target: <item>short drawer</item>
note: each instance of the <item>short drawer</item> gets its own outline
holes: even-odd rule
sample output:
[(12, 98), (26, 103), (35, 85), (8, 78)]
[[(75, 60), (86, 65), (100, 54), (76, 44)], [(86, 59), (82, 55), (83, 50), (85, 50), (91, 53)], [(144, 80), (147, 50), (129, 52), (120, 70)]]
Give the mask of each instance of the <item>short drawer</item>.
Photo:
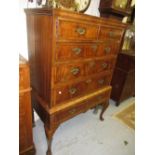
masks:
[(95, 25), (91, 23), (81, 23), (78, 21), (68, 21), (61, 19), (59, 19), (58, 22), (57, 35), (58, 40), (77, 40), (75, 39), (80, 40), (96, 40), (98, 36), (98, 30), (99, 30), (98, 26)]
[(59, 88), (55, 88), (54, 91), (55, 100), (54, 103), (56, 104), (60, 104), (75, 98), (80, 96), (85, 93), (84, 90), (85, 90), (85, 86), (84, 82), (79, 82), (77, 83), (68, 85), (62, 86)]
[(114, 41), (110, 41), (107, 43), (105, 42), (101, 43), (97, 52), (96, 56), (100, 57), (101, 56), (105, 56), (116, 55), (119, 51), (119, 46), (120, 46), (119, 42)]
[(122, 30), (118, 29), (109, 28), (105, 27), (102, 26), (100, 30), (99, 37), (100, 40), (111, 39), (120, 40), (122, 36), (123, 32)]
[(54, 80), (55, 84), (59, 82), (67, 82), (69, 80), (74, 80), (80, 77), (83, 77), (85, 73), (85, 67), (84, 63), (75, 63), (71, 64), (64, 64), (56, 65), (54, 69), (55, 71)]
[(100, 73), (104, 71), (112, 70), (114, 68), (115, 62), (115, 58), (108, 58), (110, 59), (95, 60), (94, 60), (87, 62), (86, 67), (86, 74), (90, 75), (91, 74)]
[(109, 100), (111, 92), (111, 89), (110, 89), (105, 92), (101, 94), (95, 96), (88, 100), (87, 101), (87, 107), (90, 108), (91, 108), (99, 104), (101, 104), (101, 103), (106, 101)]
[(72, 44), (62, 43), (58, 43), (56, 46), (55, 59), (59, 61), (60, 59), (60, 61), (63, 60), (61, 61), (65, 60), (78, 59), (83, 58), (85, 53), (86, 47), (86, 45), (80, 44)]
[(99, 89), (104, 88), (106, 86), (110, 85), (112, 74), (112, 72), (106, 72), (108, 73), (97, 74), (96, 76), (88, 78), (87, 79), (83, 81), (85, 87), (84, 88), (84, 93), (87, 93), (92, 92)]
[(96, 77), (95, 76), (94, 82), (95, 80), (95, 88), (98, 89), (102, 88), (106, 86), (110, 85), (110, 84), (112, 77), (112, 72), (107, 73), (109, 74), (102, 74)]

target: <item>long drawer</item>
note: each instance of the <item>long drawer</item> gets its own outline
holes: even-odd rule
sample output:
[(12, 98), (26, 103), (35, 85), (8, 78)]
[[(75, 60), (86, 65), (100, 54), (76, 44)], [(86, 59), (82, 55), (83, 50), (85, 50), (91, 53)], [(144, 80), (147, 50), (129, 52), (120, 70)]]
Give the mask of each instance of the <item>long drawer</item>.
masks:
[(105, 56), (116, 55), (118, 51), (119, 46), (119, 42), (113, 41), (109, 42), (95, 43), (57, 43), (56, 47), (55, 58), (56, 61), (64, 61), (86, 58), (91, 58)]
[(112, 70), (114, 66), (116, 57), (112, 57), (110, 58), (106, 58), (99, 60), (94, 60), (79, 62), (67, 63), (57, 64), (53, 70), (54, 76), (54, 83), (57, 84), (61, 82), (64, 83), (64, 82), (68, 82), (70, 80), (78, 80), (76, 79), (81, 78), (90, 75), (104, 72), (105, 71)]
[(111, 93), (111, 89), (108, 89), (108, 90), (102, 93), (96, 95), (88, 99), (78, 103), (79, 104), (73, 105), (75, 106), (70, 106), (67, 108), (58, 112), (59, 113), (54, 114), (54, 116), (53, 116), (58, 122), (62, 122), (75, 116), (80, 113), (84, 112), (90, 108), (95, 106), (100, 103), (104, 104), (102, 103), (106, 101), (109, 99)]
[(75, 82), (71, 84), (63, 85), (65, 86), (60, 86), (56, 88), (54, 88), (54, 92), (55, 100), (54, 102), (56, 104), (54, 105), (63, 103), (65, 102), (76, 98), (86, 94), (94, 91), (98, 89), (104, 88), (106, 86), (110, 85), (110, 80), (111, 82), (112, 73), (110, 72), (106, 72), (108, 73), (103, 73), (93, 77), (87, 78), (86, 79), (79, 82)]

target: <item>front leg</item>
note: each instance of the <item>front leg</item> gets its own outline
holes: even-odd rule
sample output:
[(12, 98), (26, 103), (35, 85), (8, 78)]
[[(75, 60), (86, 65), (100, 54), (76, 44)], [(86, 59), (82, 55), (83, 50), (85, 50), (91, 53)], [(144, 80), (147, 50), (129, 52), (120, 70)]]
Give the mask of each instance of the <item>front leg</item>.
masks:
[(103, 114), (109, 105), (109, 100), (105, 102), (102, 106), (102, 110), (100, 114), (100, 120), (103, 121), (104, 120), (103, 115)]
[(55, 125), (51, 128), (53, 129), (49, 129), (45, 126), (44, 125), (46, 135), (48, 148), (46, 154), (47, 155), (52, 155), (52, 150), (51, 149), (52, 145), (51, 147), (54, 131), (55, 132), (58, 127), (58, 125)]
[(52, 145), (51, 147), (52, 141), (53, 137), (52, 139), (53, 136), (49, 137), (51, 138), (47, 138), (47, 142), (48, 148), (46, 154), (47, 155), (52, 155), (52, 150), (51, 149)]

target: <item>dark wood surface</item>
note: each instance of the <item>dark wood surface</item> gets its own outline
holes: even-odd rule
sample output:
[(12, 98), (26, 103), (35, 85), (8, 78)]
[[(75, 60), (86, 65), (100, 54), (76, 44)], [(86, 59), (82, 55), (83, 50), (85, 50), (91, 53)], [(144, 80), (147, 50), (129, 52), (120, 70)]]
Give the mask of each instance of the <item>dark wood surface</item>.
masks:
[(95, 17), (78, 13), (56, 9), (47, 9), (25, 9), (27, 19), (28, 41), (28, 47), (30, 64), (31, 76), (32, 96), (33, 106), (41, 118), (44, 123), (46, 135), (48, 140), (48, 149), (47, 154), (51, 154), (51, 143), (52, 137), (55, 131), (61, 123), (99, 104), (101, 104), (104, 108), (99, 118), (103, 120), (102, 115), (105, 110), (108, 106), (108, 101), (110, 97), (111, 89), (110, 83), (118, 52), (120, 48), (126, 25), (113, 20)]
[(30, 82), (29, 67), (25, 59), (21, 56), (20, 55), (19, 74), (19, 151), (20, 155), (33, 155), (35, 154), (35, 150), (33, 142), (32, 131), (32, 115), (31, 98), (31, 93)]
[(131, 55), (130, 53), (132, 52), (127, 53), (127, 50), (126, 53), (119, 53), (117, 60), (116, 65), (113, 76), (111, 84), (112, 85), (112, 89), (111, 98), (116, 101), (116, 102), (117, 107), (120, 103), (121, 102), (126, 99), (135, 95), (135, 57), (133, 53)]
[(112, 19), (120, 20), (120, 21), (126, 16), (132, 15), (130, 14), (132, 13), (131, 2), (133, 0), (128, 0), (127, 3), (126, 7), (124, 8), (119, 7), (115, 7), (114, 4), (116, 0), (100, 0), (99, 10), (100, 12), (100, 16), (103, 17), (114, 18)]

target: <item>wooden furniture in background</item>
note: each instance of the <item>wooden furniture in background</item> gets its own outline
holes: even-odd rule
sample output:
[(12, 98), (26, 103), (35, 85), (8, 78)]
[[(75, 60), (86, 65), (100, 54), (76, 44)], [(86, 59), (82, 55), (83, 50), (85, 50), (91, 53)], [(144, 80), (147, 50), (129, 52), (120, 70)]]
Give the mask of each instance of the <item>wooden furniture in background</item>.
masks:
[(119, 53), (117, 60), (115, 69), (113, 75), (112, 81), (111, 83), (112, 87), (111, 98), (115, 101), (117, 106), (124, 100), (135, 95), (135, 59), (134, 52), (132, 51), (126, 51)]
[(113, 88), (112, 90), (111, 97), (112, 99), (116, 101), (116, 104), (117, 106), (124, 100), (135, 95), (135, 30), (134, 21), (133, 24), (128, 24), (123, 40), (123, 44), (122, 49), (119, 54), (117, 60), (116, 65), (113, 76), (111, 84)]
[(131, 4), (132, 0), (100, 0), (99, 10), (100, 12), (100, 16), (105, 17), (111, 17), (116, 19), (121, 20), (126, 16), (130, 16), (132, 12), (132, 9)]
[(31, 92), (30, 84), (29, 65), (28, 65), (26, 60), (21, 56), (20, 55), (19, 62), (19, 154), (22, 155), (33, 155), (35, 154), (35, 150), (33, 142), (32, 131), (32, 112), (31, 101), (31, 97), (30, 90)]
[(61, 123), (99, 104), (103, 104), (103, 109), (100, 115), (100, 119), (103, 120), (102, 116), (107, 107), (108, 107), (111, 90), (110, 84), (115, 63), (126, 25), (119, 22), (107, 19), (95, 17), (78, 13), (56, 9), (49, 9), (43, 8), (41, 9), (27, 9), (25, 10), (27, 17), (28, 47), (30, 64), (32, 95), (33, 106), (44, 123), (45, 130), (48, 142), (48, 149), (47, 154), (51, 155), (51, 147), (52, 137), (55, 131)]

